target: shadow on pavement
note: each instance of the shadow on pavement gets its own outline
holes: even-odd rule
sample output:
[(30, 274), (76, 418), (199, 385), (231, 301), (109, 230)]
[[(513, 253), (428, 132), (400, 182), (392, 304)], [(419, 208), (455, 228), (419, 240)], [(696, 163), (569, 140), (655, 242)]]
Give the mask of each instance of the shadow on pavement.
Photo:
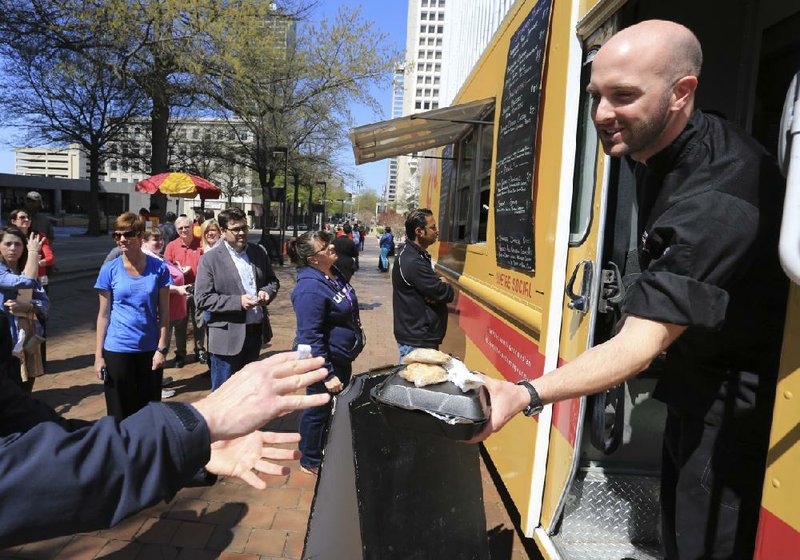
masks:
[[(164, 516), (155, 520), (146, 530), (138, 533), (133, 541), (103, 557), (105, 559), (160, 558), (218, 558), (217, 554), (210, 551), (224, 551), (234, 540), (233, 527), (239, 523), (249, 510), (247, 504), (239, 502), (230, 502), (213, 511), (200, 512), (181, 509), (171, 510)], [(180, 532), (182, 522), (203, 525), (195, 530), (194, 535)], [(204, 543), (198, 541), (204, 537), (208, 540)]]
[(94, 354), (93, 353), (76, 356), (64, 359), (48, 360), (46, 367), (47, 374), (54, 374), (91, 367), (94, 365)]

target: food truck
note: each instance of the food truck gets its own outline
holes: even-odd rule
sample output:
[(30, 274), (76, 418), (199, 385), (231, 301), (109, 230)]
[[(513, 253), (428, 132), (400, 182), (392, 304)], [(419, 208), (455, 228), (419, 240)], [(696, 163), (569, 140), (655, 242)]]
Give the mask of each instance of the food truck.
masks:
[[(778, 386), (758, 533), (757, 559), (795, 557), (800, 546), (800, 483), (795, 473), (800, 460), (800, 407), (794, 398), (800, 398), (800, 168), (800, 106), (796, 74), (800, 69), (800, 4), (795, 0), (519, 0), (511, 9), (450, 106), (356, 128), (350, 133), (357, 164), (405, 154), (417, 154), (421, 188), (419, 206), (434, 210), (441, 240), (430, 249), (437, 270), (457, 288), (442, 349), (462, 358), (469, 368), (512, 381), (544, 375), (611, 336), (625, 288), (627, 261), (635, 254), (636, 236), (632, 172), (624, 162), (604, 156), (590, 117), (591, 100), (586, 91), (593, 58), (600, 46), (618, 30), (639, 21), (656, 18), (678, 21), (696, 32), (705, 55), (696, 106), (717, 111), (750, 133), (779, 159), (788, 178), (781, 253), (791, 284)], [(519, 531), (533, 539), (545, 558), (659, 558), (659, 484), (664, 405), (651, 397), (659, 373), (657, 364), (630, 381), (603, 394), (551, 404), (535, 419), (519, 415), (485, 442), (485, 458), (519, 515)]]

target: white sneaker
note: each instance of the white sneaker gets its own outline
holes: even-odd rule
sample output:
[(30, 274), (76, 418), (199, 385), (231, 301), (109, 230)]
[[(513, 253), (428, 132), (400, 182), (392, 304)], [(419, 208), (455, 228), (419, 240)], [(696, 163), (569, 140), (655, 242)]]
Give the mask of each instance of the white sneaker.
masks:
[(22, 359), (23, 354), (24, 350), (23, 350), (26, 337), (26, 333), (24, 329), (19, 329), (17, 341), (12, 350), (12, 354), (19, 359)]
[(173, 397), (176, 393), (177, 392), (173, 389), (162, 389), (161, 392), (161, 398), (162, 400), (167, 399)]

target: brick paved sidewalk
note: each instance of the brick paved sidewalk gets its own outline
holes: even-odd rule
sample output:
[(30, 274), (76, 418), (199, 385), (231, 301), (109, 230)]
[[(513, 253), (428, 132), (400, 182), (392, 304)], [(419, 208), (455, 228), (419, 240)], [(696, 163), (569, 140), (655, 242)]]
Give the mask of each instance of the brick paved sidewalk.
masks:
[[(283, 477), (264, 477), (268, 485), (266, 490), (258, 491), (234, 479), (221, 479), (213, 487), (182, 489), (170, 503), (160, 503), (107, 530), (62, 537), (0, 551), (0, 558), (127, 559), (181, 559), (300, 559), (316, 479), (300, 472), (298, 463), (292, 462), (290, 475)], [(51, 287), (52, 314), (48, 329), (48, 374), (36, 380), (34, 396), (48, 403), (65, 417), (97, 419), (106, 413), (101, 383), (92, 372), (97, 298), (93, 289), (93, 277), (60, 282)], [(391, 284), (389, 276), (377, 271), (377, 240), (370, 238), (353, 283), (359, 297), (363, 322), (369, 343), (354, 364), (354, 373), (396, 362), (397, 352), (392, 333)], [(495, 488), (482, 465), (484, 472), (484, 500), (494, 559), (528, 558)], [(274, 339), (261, 356), (290, 349), (296, 326), (290, 300), (295, 269), (275, 267), (281, 283), (280, 295), (270, 307)], [(164, 375), (174, 377), (171, 387), (177, 391), (174, 400), (192, 402), (206, 394), (210, 387), (207, 367), (191, 360), (183, 369), (174, 369), (170, 360)], [(297, 431), (297, 414), (274, 421), (268, 428), (277, 431)]]

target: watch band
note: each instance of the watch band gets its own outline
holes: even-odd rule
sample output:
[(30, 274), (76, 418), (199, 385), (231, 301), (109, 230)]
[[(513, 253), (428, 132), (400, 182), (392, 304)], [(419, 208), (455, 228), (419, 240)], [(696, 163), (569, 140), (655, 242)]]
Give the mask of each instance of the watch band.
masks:
[(161, 347), (163, 348), (158, 348), (156, 351), (162, 353), (166, 358), (166, 356), (168, 352), (168, 347)]
[(525, 416), (531, 416), (539, 414), (543, 410), (544, 406), (538, 393), (529, 380), (526, 379), (518, 382), (517, 384), (525, 387), (530, 396), (530, 401), (528, 406), (522, 411)]

